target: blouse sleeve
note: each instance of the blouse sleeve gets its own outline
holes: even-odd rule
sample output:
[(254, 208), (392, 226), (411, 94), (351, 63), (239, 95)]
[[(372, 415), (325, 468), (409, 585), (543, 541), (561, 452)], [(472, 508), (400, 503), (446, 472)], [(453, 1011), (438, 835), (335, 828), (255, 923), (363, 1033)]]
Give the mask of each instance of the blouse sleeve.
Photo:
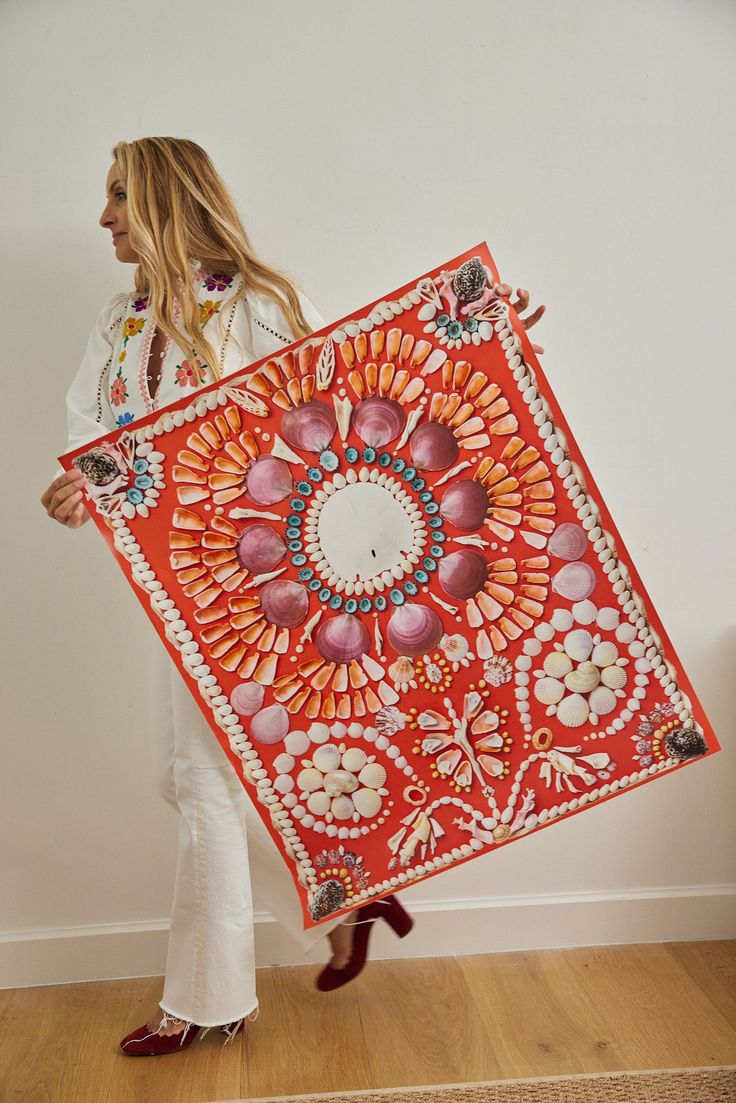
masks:
[(67, 393), (66, 400), (68, 435), (67, 452), (75, 449), (118, 427), (108, 397), (107, 379), (128, 297), (125, 293), (116, 293), (104, 306), (89, 337), (80, 366)]

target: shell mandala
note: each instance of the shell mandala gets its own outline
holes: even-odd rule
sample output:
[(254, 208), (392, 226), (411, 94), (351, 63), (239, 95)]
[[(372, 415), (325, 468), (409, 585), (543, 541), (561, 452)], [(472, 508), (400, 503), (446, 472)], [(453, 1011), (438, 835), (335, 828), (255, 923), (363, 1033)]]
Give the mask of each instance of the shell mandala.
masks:
[(307, 926), (489, 851), (719, 750), (718, 743), (655, 613), (510, 304), (496, 293), (498, 274), (485, 244), (347, 318), (148, 418), (61, 460), (85, 473), (91, 511), (292, 870)]

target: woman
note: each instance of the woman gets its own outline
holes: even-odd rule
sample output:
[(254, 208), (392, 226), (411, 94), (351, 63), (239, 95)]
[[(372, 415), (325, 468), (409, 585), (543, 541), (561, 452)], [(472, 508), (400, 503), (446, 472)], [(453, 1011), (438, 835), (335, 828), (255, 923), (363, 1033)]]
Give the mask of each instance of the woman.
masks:
[[(271, 354), (326, 324), (309, 300), (255, 255), (233, 202), (206, 153), (192, 141), (155, 136), (116, 144), (106, 182), (107, 203), (98, 222), (111, 233), (117, 260), (136, 264), (134, 293), (114, 295), (101, 311), (67, 398), (69, 451), (178, 400), (181, 396)], [(125, 1054), (146, 1055), (179, 1051), (217, 1025), (230, 1039), (257, 1015), (250, 874), (262, 884), (269, 906), (307, 952), (327, 934), (333, 957), (316, 981), (321, 990), (336, 988), (353, 978), (363, 966), (372, 921), (384, 917), (399, 935), (407, 934), (413, 923), (393, 895), (363, 906), (356, 917), (329, 921), (310, 931), (303, 931), (301, 909), (291, 875), (268, 831), (164, 649), (156, 643), (153, 661), (153, 749), (161, 795), (180, 813), (179, 847), (163, 997), (151, 1019), (120, 1041)], [(83, 476), (75, 470), (56, 477), (41, 499), (50, 517), (70, 528), (78, 528), (89, 519), (82, 495)], [(527, 292), (518, 291), (517, 311), (529, 305)], [(545, 310), (541, 307), (523, 323), (532, 326)], [(499, 293), (510, 296), (511, 288), (499, 284)], [(361, 924), (355, 941), (351, 927)]]

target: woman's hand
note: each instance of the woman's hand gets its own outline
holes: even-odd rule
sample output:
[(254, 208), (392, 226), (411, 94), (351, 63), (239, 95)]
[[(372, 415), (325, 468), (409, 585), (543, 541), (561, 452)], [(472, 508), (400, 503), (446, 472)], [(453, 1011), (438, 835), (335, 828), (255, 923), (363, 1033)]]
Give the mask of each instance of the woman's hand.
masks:
[[(526, 310), (529, 304), (529, 292), (523, 289), (517, 289), (517, 302), (510, 302), (512, 291), (511, 286), (500, 282), (494, 286), (500, 296), (509, 300), (509, 304), (516, 312), (526, 331), (539, 321), (546, 309), (545, 305), (540, 306), (526, 318), (521, 318), (522, 311)], [(543, 354), (544, 350), (542, 346), (532, 343), (532, 348), (536, 354)]]
[(89, 514), (83, 501), (82, 490), (85, 480), (81, 472), (75, 468), (57, 477), (50, 485), (41, 498), (41, 503), (50, 517), (69, 528), (78, 528), (89, 520)]

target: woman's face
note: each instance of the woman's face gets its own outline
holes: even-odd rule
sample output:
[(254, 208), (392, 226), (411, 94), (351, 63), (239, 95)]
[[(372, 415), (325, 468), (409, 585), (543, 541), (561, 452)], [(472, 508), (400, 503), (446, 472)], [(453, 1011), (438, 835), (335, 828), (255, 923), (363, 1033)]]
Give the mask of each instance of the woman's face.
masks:
[(99, 221), (102, 227), (111, 231), (116, 258), (120, 261), (126, 263), (137, 263), (139, 258), (129, 244), (128, 231), (127, 198), (124, 181), (118, 163), (114, 162), (108, 172), (106, 182), (106, 191), (107, 201)]

